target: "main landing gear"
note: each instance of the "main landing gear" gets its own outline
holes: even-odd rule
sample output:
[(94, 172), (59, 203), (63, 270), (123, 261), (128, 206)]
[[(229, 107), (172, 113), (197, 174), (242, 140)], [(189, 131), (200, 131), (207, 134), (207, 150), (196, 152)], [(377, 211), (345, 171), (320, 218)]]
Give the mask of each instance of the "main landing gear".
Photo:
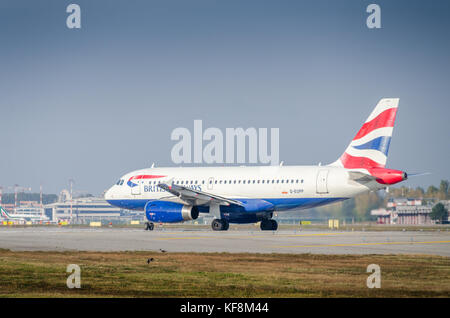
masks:
[(152, 231), (154, 228), (154, 223), (150, 222), (146, 222), (145, 229), (146, 230)]
[(215, 231), (225, 231), (229, 229), (229, 223), (227, 220), (223, 219), (214, 219), (211, 224), (212, 229)]
[[(223, 219), (214, 219), (211, 224), (212, 229), (215, 231), (225, 231), (229, 229), (229, 223), (227, 220)], [(278, 227), (278, 223), (274, 220), (270, 219), (265, 219), (261, 221), (260, 226), (261, 230), (266, 231), (276, 231)]]
[(261, 230), (270, 230), (274, 231), (277, 230), (278, 226), (277, 222), (275, 220), (269, 219), (265, 219), (261, 221), (260, 226)]

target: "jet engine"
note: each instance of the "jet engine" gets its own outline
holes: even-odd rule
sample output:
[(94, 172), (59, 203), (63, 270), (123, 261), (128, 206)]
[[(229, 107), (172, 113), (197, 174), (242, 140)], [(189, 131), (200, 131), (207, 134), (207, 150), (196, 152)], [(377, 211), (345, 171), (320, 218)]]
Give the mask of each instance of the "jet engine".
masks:
[(197, 207), (189, 205), (185, 205), (178, 203), (163, 201), (151, 201), (146, 204), (145, 209), (145, 213), (148, 220), (152, 222), (174, 223), (197, 219), (199, 215), (199, 211)]

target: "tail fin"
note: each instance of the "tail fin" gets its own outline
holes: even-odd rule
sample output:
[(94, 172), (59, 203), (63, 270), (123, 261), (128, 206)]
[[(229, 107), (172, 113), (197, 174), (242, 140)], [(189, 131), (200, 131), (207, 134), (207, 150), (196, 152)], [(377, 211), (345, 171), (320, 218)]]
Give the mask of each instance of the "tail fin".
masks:
[(340, 166), (351, 169), (364, 168), (385, 168), (387, 157), (399, 102), (399, 98), (389, 98), (387, 99), (381, 99), (373, 111), (358, 132), (345, 151), (339, 159), (331, 165)]
[(11, 218), (7, 211), (2, 207), (0, 205), (0, 213), (1, 217), (6, 218), (4, 219), (8, 219)]

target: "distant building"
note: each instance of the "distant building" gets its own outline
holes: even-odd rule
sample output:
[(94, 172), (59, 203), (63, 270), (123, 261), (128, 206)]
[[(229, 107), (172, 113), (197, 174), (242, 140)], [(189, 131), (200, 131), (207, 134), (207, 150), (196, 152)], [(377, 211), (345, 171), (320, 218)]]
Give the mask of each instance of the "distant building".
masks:
[(39, 207), (42, 205), (37, 201), (19, 201), (19, 206), (34, 207)]
[[(387, 204), (387, 209), (377, 209), (371, 211), (371, 215), (376, 216), (378, 225), (379, 224), (420, 225), (435, 224), (436, 222), (430, 218), (430, 214), (434, 205), (422, 205), (422, 199), (404, 198), (391, 198)], [(440, 201), (450, 211), (450, 200), (446, 201)]]
[(112, 206), (102, 198), (92, 197), (88, 197), (86, 198), (79, 198), (73, 199), (72, 203), (68, 200), (61, 202), (52, 203), (44, 206), (45, 215), (54, 221), (70, 221), (78, 223), (78, 222), (83, 223), (91, 221), (100, 221), (104, 219), (112, 220), (121, 218), (121, 209)]
[(392, 224), (393, 220), (392, 213), (392, 211), (382, 208), (380, 209), (372, 210), (371, 213), (372, 216), (377, 216), (377, 223), (380, 224)]
[(394, 208), (398, 206), (421, 206), (422, 204), (422, 199), (408, 198), (390, 198), (387, 203), (387, 208)]
[(397, 224), (408, 225), (427, 225), (435, 224), (435, 221), (430, 218), (430, 214), (432, 211), (432, 205), (428, 205), (424, 206), (398, 206), (395, 208), (395, 212), (397, 215)]
[(15, 207), (15, 205), (13, 204), (1, 204), (2, 207), (8, 212), (13, 212)]

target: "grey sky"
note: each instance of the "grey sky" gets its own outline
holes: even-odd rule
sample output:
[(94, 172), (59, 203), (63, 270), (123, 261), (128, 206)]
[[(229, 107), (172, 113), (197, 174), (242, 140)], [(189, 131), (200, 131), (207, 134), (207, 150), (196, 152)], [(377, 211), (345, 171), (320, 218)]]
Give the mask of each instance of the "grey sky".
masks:
[[(449, 158), (450, 44), (448, 40), (450, 1), (213, 1), (209, 0), (169, 1), (14, 1), (0, 2), (0, 104), (2, 123), (2, 149), (0, 159), (0, 186), (19, 184), (37, 190), (42, 182), (45, 192), (55, 193), (68, 186), (68, 179), (74, 177), (76, 189), (100, 194), (122, 174), (131, 170), (150, 166), (153, 161), (159, 166), (172, 166), (170, 152), (175, 142), (170, 140), (170, 132), (177, 127), (193, 128), (193, 119), (202, 119), (204, 127), (258, 127), (280, 127), (280, 159), (287, 164), (327, 164), (338, 158), (381, 97), (400, 97), (400, 105), (388, 160), (388, 167), (413, 172), (430, 171), (431, 175), (406, 181), (409, 186), (437, 184), (441, 179), (449, 179)], [(378, 2), (382, 11), (382, 29), (371, 30), (366, 27), (366, 6)], [(82, 30), (71, 30), (66, 27), (66, 5), (76, 3), (81, 6)]]

